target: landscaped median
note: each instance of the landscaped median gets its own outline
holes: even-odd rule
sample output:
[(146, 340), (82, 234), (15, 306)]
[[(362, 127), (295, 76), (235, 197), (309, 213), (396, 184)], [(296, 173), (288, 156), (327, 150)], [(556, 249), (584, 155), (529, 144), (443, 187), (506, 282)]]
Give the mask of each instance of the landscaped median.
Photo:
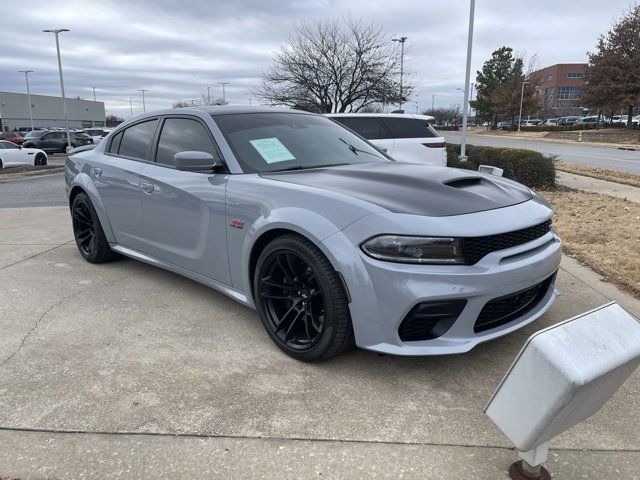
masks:
[[(490, 165), (504, 169), (504, 176), (520, 182), (534, 189), (549, 201), (555, 207), (554, 226), (564, 242), (564, 251), (590, 267), (609, 281), (625, 289), (640, 299), (640, 256), (638, 252), (640, 241), (640, 204), (607, 195), (566, 188), (555, 184), (555, 168), (557, 164), (552, 158), (530, 150), (467, 146), (468, 162), (459, 162), (459, 145), (448, 145), (448, 166), (477, 170), (478, 165)], [(619, 178), (627, 179), (626, 184), (640, 186), (640, 177), (617, 172), (601, 171), (610, 173), (608, 177), (598, 177), (622, 183)], [(575, 166), (576, 172), (585, 175), (580, 166)], [(559, 164), (559, 169), (565, 170), (565, 164)]]
[(23, 177), (56, 173), (60, 172), (64, 170), (64, 165), (44, 165), (42, 166), (27, 166), (13, 167), (2, 169), (0, 169), (0, 181)]

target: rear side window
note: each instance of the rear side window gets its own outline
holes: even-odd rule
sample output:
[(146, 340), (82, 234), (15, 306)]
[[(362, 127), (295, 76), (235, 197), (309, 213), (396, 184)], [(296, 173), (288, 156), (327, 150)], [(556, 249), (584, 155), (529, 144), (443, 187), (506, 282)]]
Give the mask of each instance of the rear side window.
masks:
[(191, 119), (177, 118), (169, 118), (164, 121), (160, 136), (156, 156), (156, 162), (161, 164), (170, 165), (174, 165), (174, 154), (186, 151), (200, 151), (209, 153), (216, 158), (217, 154), (212, 141), (206, 129), (200, 122)]
[(154, 120), (136, 124), (124, 130), (118, 152), (119, 155), (141, 160), (149, 160), (153, 139), (158, 121), (155, 118)]
[(365, 138), (370, 140), (391, 138), (389, 133), (382, 124), (378, 118), (372, 117), (333, 117), (333, 120), (349, 128)]
[(108, 152), (114, 154), (118, 154), (119, 147), (122, 139), (123, 133), (124, 132), (118, 132), (113, 138), (110, 145)]
[(385, 117), (380, 119), (391, 133), (393, 138), (431, 138), (437, 136), (426, 121), (410, 118), (399, 118)]

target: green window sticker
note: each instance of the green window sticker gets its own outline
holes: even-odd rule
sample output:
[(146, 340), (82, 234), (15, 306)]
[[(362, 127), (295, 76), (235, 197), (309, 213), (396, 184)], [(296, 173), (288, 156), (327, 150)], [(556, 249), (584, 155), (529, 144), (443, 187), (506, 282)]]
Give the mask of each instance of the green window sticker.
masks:
[(272, 137), (274, 138), (269, 138), (250, 140), (251, 144), (268, 164), (276, 163), (291, 160), (295, 160), (295, 158), (287, 148), (282, 144), (278, 138)]

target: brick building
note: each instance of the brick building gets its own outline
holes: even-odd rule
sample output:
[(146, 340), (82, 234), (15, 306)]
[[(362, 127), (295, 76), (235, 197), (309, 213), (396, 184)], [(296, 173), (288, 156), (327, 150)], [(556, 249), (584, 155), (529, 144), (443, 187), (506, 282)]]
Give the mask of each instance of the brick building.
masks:
[(549, 117), (556, 117), (570, 115), (581, 115), (583, 106), (581, 102), (582, 92), (584, 85), (584, 72), (587, 64), (583, 63), (574, 63), (572, 64), (556, 64), (536, 71), (531, 74), (532, 82), (539, 82), (540, 94), (543, 95), (542, 101), (544, 116)]

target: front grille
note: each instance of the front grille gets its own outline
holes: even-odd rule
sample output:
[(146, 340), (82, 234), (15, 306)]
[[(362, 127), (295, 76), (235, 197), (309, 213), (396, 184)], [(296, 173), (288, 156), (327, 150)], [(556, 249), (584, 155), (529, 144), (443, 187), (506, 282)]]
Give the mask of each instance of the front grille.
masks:
[(474, 325), (474, 332), (479, 333), (505, 324), (525, 314), (539, 304), (549, 290), (550, 285), (555, 277), (556, 273), (542, 282), (526, 289), (494, 299), (485, 304)]
[(462, 249), (464, 258), (466, 264), (471, 265), (476, 263), (486, 255), (492, 252), (514, 247), (534, 240), (541, 237), (550, 231), (551, 227), (551, 220), (546, 221), (531, 227), (506, 233), (480, 237), (471, 237), (462, 239)]
[(440, 337), (454, 324), (467, 303), (465, 299), (459, 299), (457, 300), (451, 300), (424, 302), (417, 305), (410, 311), (402, 322), (398, 330), (399, 336), (402, 341), (417, 341), (428, 340)]

